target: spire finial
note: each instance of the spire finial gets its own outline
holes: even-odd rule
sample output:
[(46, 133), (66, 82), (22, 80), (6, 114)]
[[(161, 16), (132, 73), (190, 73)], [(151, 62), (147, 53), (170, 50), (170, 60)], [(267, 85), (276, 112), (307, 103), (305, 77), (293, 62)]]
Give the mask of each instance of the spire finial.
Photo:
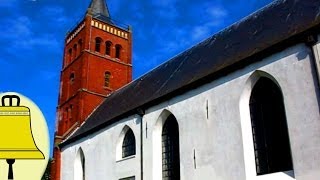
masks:
[(91, 0), (91, 2), (88, 8), (88, 11), (87, 12), (93, 15), (102, 15), (107, 17), (110, 18), (110, 14), (106, 3), (105, 0)]

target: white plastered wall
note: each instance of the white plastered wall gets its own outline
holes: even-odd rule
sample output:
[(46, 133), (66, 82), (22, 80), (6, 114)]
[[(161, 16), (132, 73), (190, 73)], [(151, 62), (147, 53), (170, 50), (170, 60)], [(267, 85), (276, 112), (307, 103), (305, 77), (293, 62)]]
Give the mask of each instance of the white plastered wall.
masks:
[[(138, 116), (131, 116), (120, 121), (112, 125), (81, 140), (69, 145), (63, 149), (62, 154), (62, 170), (61, 174), (62, 180), (74, 180), (74, 172), (73, 165), (76, 158), (76, 153), (81, 146), (85, 159), (85, 163), (86, 171), (85, 169), (86, 179), (89, 180), (120, 179), (122, 178), (134, 176), (138, 179), (140, 178), (140, 166), (138, 166), (140, 159), (140, 124)], [(123, 133), (127, 128), (131, 128), (135, 136), (136, 142), (136, 155), (125, 158), (121, 157), (122, 152), (116, 152), (119, 151), (119, 144), (123, 142), (124, 137)]]

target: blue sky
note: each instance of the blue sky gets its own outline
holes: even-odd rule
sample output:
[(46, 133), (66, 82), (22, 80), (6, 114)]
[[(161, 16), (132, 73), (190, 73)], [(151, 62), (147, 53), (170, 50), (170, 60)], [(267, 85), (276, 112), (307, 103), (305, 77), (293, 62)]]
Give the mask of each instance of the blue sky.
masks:
[[(82, 18), (91, 0), (0, 0), (0, 73), (0, 92), (15, 91), (27, 96), (37, 104), (45, 115), (49, 128), (52, 146), (55, 123), (55, 119), (59, 85), (60, 73), (65, 34)], [(160, 64), (203, 40), (273, 1), (271, 0), (135, 0), (107, 0), (111, 17), (116, 20), (132, 26), (133, 30), (133, 75), (134, 79), (146, 73)]]

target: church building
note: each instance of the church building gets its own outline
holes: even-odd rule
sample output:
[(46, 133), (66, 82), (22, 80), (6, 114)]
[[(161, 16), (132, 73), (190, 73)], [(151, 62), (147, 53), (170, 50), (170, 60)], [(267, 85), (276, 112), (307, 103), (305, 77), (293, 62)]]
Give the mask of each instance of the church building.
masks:
[(221, 31), (171, 59), (144, 75), (132, 81), (132, 33), (130, 27), (121, 25), (111, 18), (105, 0), (92, 0), (83, 20), (66, 36), (63, 64), (61, 72), (60, 92), (57, 110), (57, 127), (55, 135), (55, 144), (51, 175), (54, 180), (243, 180), (318, 180), (320, 176), (320, 33), (320, 0), (277, 0), (258, 11)]

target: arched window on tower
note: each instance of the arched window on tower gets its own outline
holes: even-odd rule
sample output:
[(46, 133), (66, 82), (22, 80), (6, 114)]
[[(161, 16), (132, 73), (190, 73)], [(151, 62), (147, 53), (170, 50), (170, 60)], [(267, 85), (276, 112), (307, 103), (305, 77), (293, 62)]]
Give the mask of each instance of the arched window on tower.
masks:
[(107, 41), (105, 46), (106, 48), (106, 55), (110, 55), (109, 56), (111, 55), (111, 51), (112, 43), (109, 41)]
[(115, 47), (116, 49), (115, 58), (116, 58), (120, 59), (121, 57), (121, 52), (122, 48), (121, 45), (117, 44)]
[(177, 121), (173, 115), (171, 114), (166, 120), (163, 126), (162, 135), (162, 179), (165, 180), (179, 180), (180, 178), (180, 165), (179, 144), (179, 130)]
[(95, 50), (96, 52), (100, 52), (101, 48), (102, 40), (100, 37), (96, 37), (98, 38), (95, 38)]
[(69, 79), (70, 84), (73, 84), (74, 83), (75, 75), (74, 73), (71, 73)]
[(111, 73), (108, 71), (106, 71), (104, 77), (104, 86), (106, 87), (110, 87), (110, 81)]
[(85, 180), (85, 157), (82, 149), (80, 148), (77, 153), (76, 158), (74, 164), (74, 179), (77, 180)]
[(122, 146), (122, 158), (123, 158), (137, 154), (136, 153), (136, 143), (134, 134), (132, 130), (130, 129), (128, 129), (125, 135)]
[(78, 54), (78, 50), (77, 47), (78, 49), (77, 44), (74, 44), (73, 50), (74, 52), (73, 58), (76, 58)]
[(261, 175), (278, 172), (288, 171), (293, 169), (290, 145), (284, 104), (281, 90), (273, 81), (262, 76), (254, 86), (250, 98), (250, 111), (252, 128), (254, 149), (256, 168), (257, 175)]
[(78, 42), (79, 46), (79, 55), (81, 53), (83, 48), (83, 43), (81, 38)]
[(68, 60), (67, 64), (69, 64), (71, 62), (72, 58), (72, 48), (70, 48), (68, 52)]

